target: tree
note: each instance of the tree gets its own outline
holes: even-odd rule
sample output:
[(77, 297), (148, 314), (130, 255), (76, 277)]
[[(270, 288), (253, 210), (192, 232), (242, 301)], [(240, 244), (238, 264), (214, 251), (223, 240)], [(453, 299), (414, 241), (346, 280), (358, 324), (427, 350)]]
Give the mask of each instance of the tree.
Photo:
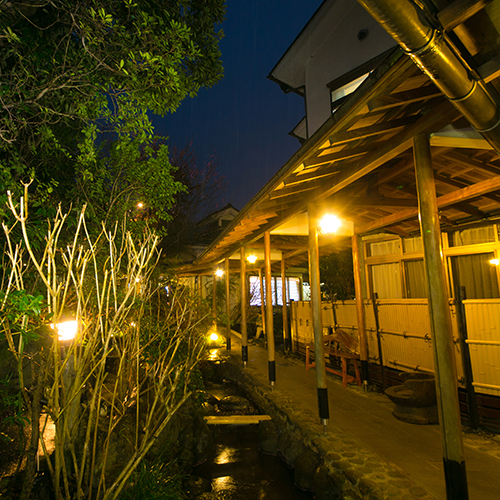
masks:
[[(98, 164), (98, 130), (104, 123), (119, 133), (118, 145), (130, 151), (132, 146), (145, 150), (152, 139), (152, 127), (147, 115), (148, 110), (159, 114), (174, 111), (185, 97), (195, 95), (202, 86), (211, 86), (222, 77), (222, 68), (218, 43), (223, 33), (214, 27), (223, 20), (225, 9), (223, 0), (184, 0), (151, 2), (147, 0), (92, 0), (82, 3), (71, 0), (27, 0), (23, 2), (1, 2), (0, 7), (0, 161), (1, 197), (8, 188), (17, 195), (22, 194), (20, 182), (35, 179), (30, 188), (32, 201), (42, 212), (62, 199), (76, 199), (67, 194), (77, 192), (78, 176), (94, 183), (94, 174), (104, 167)], [(95, 181), (94, 192), (101, 181)]]
[(352, 256), (350, 249), (340, 251), (324, 257), (320, 258), (320, 269), (322, 285), (321, 286), (322, 292), (325, 293), (328, 300), (348, 300), (354, 298), (355, 295)]
[(161, 244), (162, 250), (168, 254), (174, 251), (178, 252), (180, 248), (192, 239), (196, 231), (196, 223), (224, 204), (223, 196), (226, 188), (226, 179), (217, 172), (217, 160), (214, 155), (201, 165), (191, 143), (180, 149), (176, 147), (172, 147), (170, 160), (175, 169), (174, 178), (186, 188), (176, 194), (174, 203), (169, 211), (170, 219), (164, 227), (164, 231), (168, 236)]

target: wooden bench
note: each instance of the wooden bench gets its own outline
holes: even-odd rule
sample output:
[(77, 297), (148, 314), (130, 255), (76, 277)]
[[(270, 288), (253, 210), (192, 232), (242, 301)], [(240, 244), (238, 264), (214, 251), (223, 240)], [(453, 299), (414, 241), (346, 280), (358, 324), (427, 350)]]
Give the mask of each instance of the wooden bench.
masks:
[[(356, 350), (357, 344), (355, 339), (338, 328), (333, 334), (323, 336), (324, 349), (324, 353), (331, 357), (339, 358), (341, 362), (341, 371), (325, 366), (326, 371), (342, 377), (342, 386), (347, 388), (347, 384), (356, 382), (360, 387), (362, 384), (358, 363), (359, 355), (348, 350), (344, 350), (339, 347), (341, 347), (352, 350)], [(306, 344), (306, 371), (315, 366), (315, 363), (310, 361), (310, 354), (311, 348), (314, 354), (314, 342)], [(348, 359), (352, 362), (355, 370), (355, 376), (349, 375), (347, 371), (347, 363)]]

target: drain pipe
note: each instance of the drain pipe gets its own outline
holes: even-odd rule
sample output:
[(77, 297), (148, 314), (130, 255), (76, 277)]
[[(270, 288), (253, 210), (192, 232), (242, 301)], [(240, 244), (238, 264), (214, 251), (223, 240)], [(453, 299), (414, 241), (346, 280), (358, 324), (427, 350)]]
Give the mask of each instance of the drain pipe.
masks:
[(409, 0), (357, 0), (394, 39), (416, 64), (433, 82), (470, 123), (499, 153), (500, 150), (500, 108), (488, 91), (482, 81), (474, 79), (471, 71), (443, 32), (433, 27), (422, 10)]

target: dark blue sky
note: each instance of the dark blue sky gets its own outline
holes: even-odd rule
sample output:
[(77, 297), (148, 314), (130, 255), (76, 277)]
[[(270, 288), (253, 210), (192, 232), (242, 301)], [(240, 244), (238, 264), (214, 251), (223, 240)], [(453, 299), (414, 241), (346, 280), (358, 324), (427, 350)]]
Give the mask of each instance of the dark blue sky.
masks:
[(170, 137), (170, 144), (181, 148), (191, 142), (200, 163), (213, 154), (218, 158), (218, 171), (227, 178), (228, 185), (224, 201), (231, 203), (240, 210), (279, 169), (300, 146), (299, 142), (288, 134), (304, 115), (304, 100), (295, 94), (284, 94), (277, 84), (269, 80), (267, 76), (319, 6), (323, 0), (228, 0), (226, 18), (222, 26), (225, 36), (220, 44), (225, 75), (220, 83), (209, 89), (202, 89), (196, 98), (185, 100), (175, 114), (163, 118), (153, 117), (156, 134)]

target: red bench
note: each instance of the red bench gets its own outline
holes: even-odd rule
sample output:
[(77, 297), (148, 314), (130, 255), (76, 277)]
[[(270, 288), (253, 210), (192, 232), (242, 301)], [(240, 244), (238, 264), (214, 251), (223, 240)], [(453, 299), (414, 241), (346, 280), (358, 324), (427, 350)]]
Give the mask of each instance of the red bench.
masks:
[[(324, 353), (328, 355), (332, 360), (332, 357), (340, 359), (341, 363), (341, 371), (325, 366), (326, 371), (342, 377), (342, 386), (347, 388), (347, 384), (356, 382), (360, 387), (362, 383), (358, 363), (359, 355), (342, 348), (354, 350), (357, 344), (355, 339), (338, 328), (332, 335), (323, 335)], [(311, 348), (314, 354), (314, 342), (306, 344), (306, 370), (315, 366), (315, 363), (310, 361), (310, 354)], [(355, 370), (355, 376), (349, 375), (347, 369), (347, 363), (348, 359), (352, 362)]]

